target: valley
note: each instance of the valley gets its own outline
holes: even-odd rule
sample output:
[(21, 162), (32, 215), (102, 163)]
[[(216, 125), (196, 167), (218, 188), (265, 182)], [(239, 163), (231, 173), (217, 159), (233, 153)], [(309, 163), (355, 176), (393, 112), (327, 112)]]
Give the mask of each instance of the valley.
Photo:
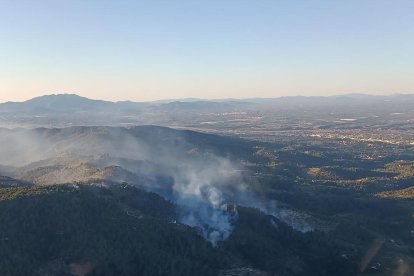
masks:
[[(139, 125), (124, 126), (122, 121), (105, 124), (86, 116), (90, 123), (73, 126), (65, 125), (71, 113), (62, 112), (62, 120), (44, 122), (44, 118), (30, 115), (32, 111), (26, 110), (6, 123), (4, 114), (0, 136), (0, 150), (0, 257), (0, 275), (75, 275), (80, 270), (93, 275), (265, 275), (409, 275), (414, 267), (413, 173), (414, 151), (412, 143), (412, 121), (408, 118), (391, 119), (396, 115), (357, 120), (347, 114), (332, 117), (330, 111), (317, 109), (317, 115), (280, 115), (283, 111), (261, 114), (241, 110), (254, 109), (251, 103), (225, 103), (185, 103), (187, 110), (183, 111), (181, 103), (171, 104), (171, 121), (153, 121), (165, 126)], [(31, 119), (24, 128), (9, 127), (25, 120), (24, 115)], [(312, 102), (303, 107), (304, 112), (312, 108)], [(368, 118), (369, 109), (359, 116)], [(98, 117), (101, 111), (89, 108)], [(102, 108), (108, 109), (111, 104), (106, 102)], [(384, 106), (382, 115), (390, 113)], [(92, 103), (81, 99), (84, 105)]]

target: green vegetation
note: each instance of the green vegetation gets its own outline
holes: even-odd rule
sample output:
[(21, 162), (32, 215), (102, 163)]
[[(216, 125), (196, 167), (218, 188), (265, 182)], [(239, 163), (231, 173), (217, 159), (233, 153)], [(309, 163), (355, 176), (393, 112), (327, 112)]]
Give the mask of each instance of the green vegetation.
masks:
[[(392, 275), (401, 260), (410, 267), (414, 267), (413, 179), (413, 166), (414, 154), (411, 148), (401, 145), (346, 140), (346, 135), (342, 138), (317, 139), (302, 135), (288, 135), (273, 143), (259, 142), (149, 126), (128, 129), (108, 128), (76, 128), (35, 130), (59, 145), (71, 145), (73, 151), (22, 166), (3, 168), (14, 178), (0, 177), (0, 275), (70, 275), (76, 272), (91, 275), (219, 275), (226, 276), (248, 273), (255, 275), (363, 275), (377, 271), (381, 275)], [(285, 211), (290, 217), (312, 227), (315, 231), (304, 233), (294, 230), (283, 221), (295, 225), (276, 213), (278, 219), (251, 208), (237, 206), (238, 218), (234, 223), (234, 232), (215, 249), (198, 234), (201, 230), (180, 224), (176, 206), (156, 194), (143, 191), (139, 187), (167, 195), (174, 192), (175, 175), (180, 169), (200, 165), (191, 174), (204, 170), (207, 160), (214, 164), (223, 159), (232, 163), (231, 172), (235, 177), (225, 183), (230, 200), (246, 202), (251, 198), (240, 199), (234, 190), (242, 182), (258, 206), (275, 201), (279, 210)], [(139, 147), (148, 150), (144, 157), (132, 155), (128, 146), (123, 153), (124, 136), (133, 139)], [(360, 261), (375, 241), (380, 241), (381, 247), (372, 259), (361, 270)], [(214, 165), (210, 171), (214, 175), (220, 167)], [(380, 270), (371, 269), (377, 263), (381, 263)]]
[(75, 270), (89, 271), (89, 275), (217, 275), (237, 267), (254, 267), (260, 271), (285, 275), (348, 275), (357, 268), (354, 260), (341, 258), (343, 253), (356, 254), (345, 245), (337, 242), (322, 232), (304, 234), (296, 231), (285, 224), (254, 209), (238, 207), (239, 216), (234, 232), (229, 239), (220, 244), (218, 248), (214, 248), (197, 234), (196, 230), (175, 222), (176, 218), (174, 205), (164, 200), (156, 194), (146, 192), (125, 184), (106, 183), (103, 185), (85, 184), (22, 188), (0, 188), (0, 257), (0, 275), (69, 275)]
[[(89, 263), (93, 266), (92, 275), (171, 275), (215, 275), (215, 267), (220, 267), (220, 261), (214, 253), (214, 249), (191, 229), (182, 225), (171, 223), (169, 217), (172, 213), (172, 206), (157, 196), (127, 186), (123, 187), (102, 188), (83, 186), (55, 186), (46, 188), (0, 189), (1, 198), (0, 205), (0, 257), (0, 275), (39, 275), (46, 269), (53, 271), (60, 262), (66, 264), (54, 275), (64, 275), (70, 268), (70, 264)], [(138, 201), (133, 207), (143, 215), (139, 219), (125, 210), (122, 206), (132, 200)]]

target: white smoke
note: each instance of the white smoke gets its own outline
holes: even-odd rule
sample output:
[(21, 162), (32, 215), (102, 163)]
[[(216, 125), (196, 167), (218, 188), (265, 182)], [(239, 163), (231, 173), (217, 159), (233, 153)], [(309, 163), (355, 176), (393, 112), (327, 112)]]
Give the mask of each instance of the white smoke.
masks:
[[(76, 127), (62, 129), (12, 130), (0, 129), (0, 143), (9, 146), (0, 148), (0, 164), (18, 166), (22, 166), (32, 163), (28, 168), (37, 168), (36, 161), (58, 156), (67, 161), (66, 154), (100, 156), (107, 158), (107, 162), (101, 161), (106, 166), (122, 166), (136, 175), (148, 175), (155, 174), (158, 169), (162, 175), (172, 178), (174, 181), (148, 181), (149, 185), (141, 187), (159, 194), (178, 205), (180, 222), (196, 228), (203, 237), (215, 246), (229, 237), (233, 230), (233, 226), (238, 214), (234, 211), (229, 211), (227, 207), (229, 203), (237, 203), (244, 206), (257, 208), (289, 224), (294, 228), (303, 231), (310, 228), (303, 224), (301, 219), (291, 215), (288, 211), (281, 210), (274, 204), (269, 204), (266, 199), (262, 200), (252, 191), (252, 183), (247, 184), (243, 180), (240, 167), (234, 162), (219, 153), (215, 153), (193, 144), (189, 140), (182, 132), (164, 128), (134, 129), (103, 127)], [(138, 162), (151, 165), (136, 167)], [(60, 173), (67, 178), (67, 173)]]
[(237, 213), (227, 211), (228, 197), (227, 199), (226, 194), (230, 187), (234, 185), (240, 178), (234, 166), (229, 160), (223, 158), (216, 157), (199, 164), (195, 164), (186, 167), (176, 172), (172, 195), (173, 199), (180, 208), (180, 222), (188, 225), (197, 228), (202, 236), (209, 241), (213, 246), (217, 246), (219, 242), (228, 238), (233, 230), (233, 222), (237, 217)]

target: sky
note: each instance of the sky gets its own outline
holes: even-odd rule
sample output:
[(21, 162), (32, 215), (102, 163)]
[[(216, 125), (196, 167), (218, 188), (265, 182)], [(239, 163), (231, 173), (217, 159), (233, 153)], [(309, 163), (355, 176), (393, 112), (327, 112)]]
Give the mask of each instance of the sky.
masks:
[(73, 93), (94, 99), (140, 101), (181, 98), (234, 98), (325, 95), (353, 93), (381, 94), (414, 93), (414, 0), (348, 0), (344, 1), (320, 0), (137, 0), (0, 0), (0, 102), (19, 101), (46, 94)]

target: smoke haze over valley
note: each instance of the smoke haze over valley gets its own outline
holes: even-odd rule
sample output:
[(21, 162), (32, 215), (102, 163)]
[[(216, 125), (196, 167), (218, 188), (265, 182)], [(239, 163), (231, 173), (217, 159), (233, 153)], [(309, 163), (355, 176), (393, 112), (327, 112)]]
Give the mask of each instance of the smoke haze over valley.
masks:
[(414, 275), (414, 54), (414, 0), (325, 1), (179, 0), (100, 0), (24, 0), (0, 1), (0, 276), (407, 276)]
[[(413, 224), (410, 214), (412, 206), (411, 197), (413, 151), (412, 146), (412, 116), (414, 101), (411, 95), (378, 96), (354, 95), (323, 98), (294, 98), (153, 103), (115, 103), (91, 100), (74, 95), (52, 95), (21, 103), (0, 104), (1, 123), (0, 137), (0, 207), (16, 203), (34, 205), (27, 210), (42, 208), (40, 204), (52, 204), (58, 215), (41, 212), (37, 220), (69, 217), (75, 214), (63, 208), (78, 202), (91, 205), (91, 212), (96, 209), (106, 230), (116, 226), (118, 219), (125, 220), (118, 230), (95, 234), (105, 241), (108, 235), (128, 235), (135, 249), (143, 248), (130, 256), (141, 256), (149, 265), (159, 253), (146, 253), (144, 245), (154, 249), (156, 244), (166, 252), (174, 252), (180, 248), (195, 270), (206, 269), (206, 275), (243, 275), (247, 273), (254, 275), (324, 275), (326, 269), (330, 275), (363, 275), (374, 272), (400, 270), (398, 260), (402, 258), (408, 270), (411, 265), (410, 253)], [(105, 243), (92, 243), (81, 257), (73, 255), (63, 244), (57, 252), (58, 258), (38, 257), (32, 266), (40, 276), (45, 271), (72, 271), (70, 259), (96, 273), (120, 269), (128, 276), (127, 268), (140, 272), (132, 259), (124, 263), (109, 252), (94, 248)], [(49, 247), (62, 242), (60, 234), (70, 239), (85, 235), (89, 230), (62, 232), (58, 223), (51, 226), (56, 237), (53, 243), (45, 242)], [(376, 239), (384, 248), (362, 266), (359, 261)], [(196, 256), (188, 255), (190, 251), (223, 260), (200, 265)], [(153, 223), (166, 230), (170, 239), (146, 232)], [(28, 232), (10, 232), (7, 227), (3, 231), (3, 241), (17, 241), (15, 236)], [(141, 120), (148, 119), (165, 126), (140, 125)], [(36, 243), (26, 241), (26, 251), (34, 250)], [(18, 259), (5, 259), (2, 266), (7, 267)], [(95, 250), (101, 250), (103, 258), (93, 257)], [(65, 204), (59, 207), (53, 203), (57, 197)], [(112, 262), (101, 258), (117, 260), (111, 269), (106, 266)], [(76, 224), (84, 218), (72, 218), (69, 223)], [(186, 243), (190, 242), (199, 249), (192, 251)], [(298, 106), (302, 107), (300, 111), (288, 116)], [(374, 268), (378, 262), (388, 269)], [(180, 264), (177, 269), (181, 271), (188, 266)], [(106, 212), (100, 204), (111, 206)], [(4, 246), (4, 255), (12, 249)], [(153, 240), (144, 242), (146, 235)], [(119, 243), (106, 246), (117, 247)], [(13, 127), (20, 124), (26, 127)]]
[[(59, 129), (0, 129), (0, 143), (8, 146), (0, 148), (1, 165), (6, 168), (3, 173), (37, 185), (48, 185), (109, 180), (118, 183), (127, 182), (149, 191), (157, 193), (178, 205), (179, 221), (190, 226), (200, 228), (200, 234), (215, 246), (230, 235), (233, 228), (233, 221), (238, 218), (236, 209), (231, 211), (228, 204), (243, 204), (254, 207), (261, 206), (253, 187), (248, 187), (243, 176), (243, 170), (238, 156), (228, 150), (227, 143), (230, 147), (235, 142), (248, 149), (248, 143), (239, 139), (221, 138), (189, 131), (180, 131), (156, 126), (144, 126), (131, 128), (113, 127), (74, 127)], [(208, 143), (208, 139), (218, 139), (222, 144), (212, 145)]]

